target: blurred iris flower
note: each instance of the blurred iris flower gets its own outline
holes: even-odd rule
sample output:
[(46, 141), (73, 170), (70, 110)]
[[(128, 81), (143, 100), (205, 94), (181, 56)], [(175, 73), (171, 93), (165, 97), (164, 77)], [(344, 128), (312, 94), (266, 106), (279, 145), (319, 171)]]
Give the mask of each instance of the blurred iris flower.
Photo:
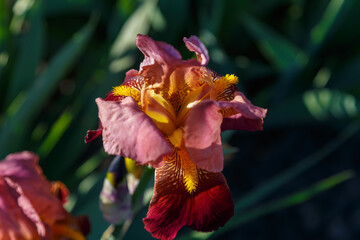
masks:
[(100, 194), (100, 208), (102, 212), (105, 219), (109, 222), (113, 224), (122, 224), (126, 221), (132, 218), (132, 207), (131, 198), (139, 182), (144, 166), (135, 165), (135, 163), (132, 159), (126, 158), (120, 156), (116, 156), (110, 165), (105, 178), (104, 181), (102, 190)]
[(239, 79), (233, 75), (222, 76), (206, 67), (209, 57), (207, 49), (197, 37), (183, 38), (187, 48), (196, 53), (197, 59), (182, 60), (180, 53), (169, 44), (154, 40), (147, 36), (138, 35), (136, 41), (138, 47), (145, 57), (138, 70), (128, 70), (123, 84), (113, 89), (104, 100), (100, 98), (96, 99), (99, 110), (100, 126), (98, 130), (88, 132), (84, 141), (88, 142), (101, 135), (105, 151), (110, 154), (124, 156), (133, 159), (139, 164), (150, 165), (156, 169), (154, 192), (147, 215), (144, 219), (145, 229), (158, 239), (173, 239), (183, 225), (199, 231), (213, 231), (224, 225), (234, 214), (234, 204), (224, 176), (221, 172), (223, 168), (223, 155), (220, 134), (222, 130), (237, 129), (250, 131), (261, 130), (266, 109), (255, 106), (235, 87)]
[(90, 229), (89, 221), (86, 216), (78, 217), (73, 217), (62, 207), (69, 193), (65, 185), (60, 182), (50, 183), (43, 174), (41, 169), (38, 165), (38, 157), (34, 154), (30, 152), (22, 152), (8, 155), (5, 159), (0, 162), (0, 239), (5, 240), (32, 239), (32, 240), (43, 239), (51, 239), (58, 240), (62, 239), (79, 240), (84, 240)]

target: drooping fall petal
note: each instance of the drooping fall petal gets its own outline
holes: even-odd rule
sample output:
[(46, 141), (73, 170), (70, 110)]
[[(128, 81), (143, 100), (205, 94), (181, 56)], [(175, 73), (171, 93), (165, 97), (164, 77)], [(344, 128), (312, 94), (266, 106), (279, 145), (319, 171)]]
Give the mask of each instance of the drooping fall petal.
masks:
[(179, 229), (184, 226), (188, 226), (195, 230), (208, 232), (213, 231), (224, 225), (234, 215), (234, 204), (228, 187), (225, 179), (221, 173), (211, 173), (198, 169), (199, 179), (197, 190), (191, 194), (185, 190), (185, 187), (179, 175), (179, 165), (174, 165), (166, 163), (163, 167), (156, 169), (156, 177), (153, 197), (151, 201), (147, 215), (143, 220), (145, 225), (145, 229), (151, 233), (154, 238), (165, 240), (174, 239)]
[(99, 98), (96, 100), (99, 110), (99, 117), (103, 128), (102, 133), (104, 148), (107, 153), (114, 155), (120, 155), (134, 159), (141, 164), (152, 164), (154, 167), (161, 163), (161, 157), (171, 152), (172, 149), (152, 120), (140, 109), (135, 101), (131, 97), (127, 97), (119, 103), (105, 101)]
[(262, 130), (263, 120), (266, 116), (267, 110), (263, 108), (255, 106), (245, 97), (243, 93), (237, 91), (233, 100), (229, 102), (221, 102), (221, 107), (223, 108), (230, 107), (239, 113), (238, 114), (225, 118), (221, 127), (223, 131), (231, 129), (236, 130), (242, 130), (251, 131)]

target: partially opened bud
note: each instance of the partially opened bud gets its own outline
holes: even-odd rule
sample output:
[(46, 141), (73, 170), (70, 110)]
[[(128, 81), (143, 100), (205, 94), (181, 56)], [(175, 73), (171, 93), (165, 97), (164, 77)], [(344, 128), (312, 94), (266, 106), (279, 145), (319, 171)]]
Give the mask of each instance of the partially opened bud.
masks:
[(131, 202), (131, 197), (128, 188), (126, 180), (125, 167), (125, 161), (123, 157), (118, 156), (114, 158), (114, 159), (109, 168), (105, 178), (102, 190), (100, 196), (100, 208), (102, 212), (105, 219), (109, 222), (115, 224), (120, 224), (124, 222), (132, 217)]
[(125, 165), (128, 172), (127, 177), (127, 184), (129, 191), (130, 195), (133, 195), (139, 183), (141, 177), (143, 173), (145, 166), (143, 165), (139, 165), (133, 160), (129, 158), (125, 158)]

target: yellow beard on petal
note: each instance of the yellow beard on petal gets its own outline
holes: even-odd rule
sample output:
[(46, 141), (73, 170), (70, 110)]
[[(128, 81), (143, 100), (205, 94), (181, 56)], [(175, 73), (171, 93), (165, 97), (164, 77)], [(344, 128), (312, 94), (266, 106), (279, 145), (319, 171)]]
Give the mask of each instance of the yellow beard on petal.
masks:
[(220, 93), (226, 90), (230, 86), (238, 83), (238, 76), (237, 78), (234, 74), (228, 75), (230, 74), (226, 74), (226, 75), (219, 78), (214, 81), (214, 83), (217, 93)]
[(137, 103), (138, 101), (139, 103), (141, 94), (140, 91), (137, 89), (129, 86), (123, 85), (121, 85), (113, 88), (113, 92), (114, 96), (122, 96), (126, 97), (129, 96), (133, 98)]
[(182, 179), (185, 188), (190, 194), (196, 191), (198, 185), (199, 179), (199, 177), (197, 169), (195, 165), (191, 160), (188, 155), (188, 154), (185, 149), (183, 149), (177, 148), (176, 150), (175, 148), (173, 154), (166, 159), (166, 160), (172, 167), (175, 173), (176, 171), (181, 180)]

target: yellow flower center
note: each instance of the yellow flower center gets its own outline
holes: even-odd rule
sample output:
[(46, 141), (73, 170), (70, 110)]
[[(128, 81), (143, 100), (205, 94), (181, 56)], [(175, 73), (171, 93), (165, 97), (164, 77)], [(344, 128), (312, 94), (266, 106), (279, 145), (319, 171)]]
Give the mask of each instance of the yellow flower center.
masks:
[[(164, 83), (161, 89), (151, 85), (139, 89), (129, 86), (118, 86), (113, 89), (114, 96), (130, 96), (137, 102), (142, 109), (153, 121), (164, 135), (174, 147), (174, 153), (164, 159), (170, 164), (177, 164), (181, 166), (180, 174), (183, 178), (184, 186), (190, 194), (196, 190), (198, 183), (198, 172), (196, 167), (189, 157), (184, 145), (184, 138), (183, 140), (185, 122), (191, 109), (200, 102), (206, 100), (217, 100), (228, 101), (233, 99), (233, 91), (231, 87), (238, 82), (238, 78), (233, 75), (228, 75), (214, 79), (202, 69), (202, 75), (197, 72), (189, 71), (180, 68), (180, 70), (176, 70), (170, 75), (168, 83)], [(225, 114), (230, 111), (224, 111)]]

